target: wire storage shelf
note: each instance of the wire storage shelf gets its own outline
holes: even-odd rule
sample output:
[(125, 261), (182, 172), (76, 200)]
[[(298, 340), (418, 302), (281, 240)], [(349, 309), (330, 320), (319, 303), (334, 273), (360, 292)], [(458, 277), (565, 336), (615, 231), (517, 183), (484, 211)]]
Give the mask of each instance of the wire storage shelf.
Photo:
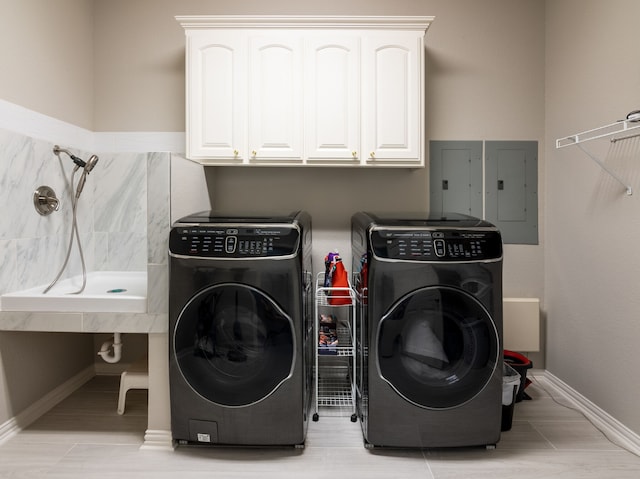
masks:
[(340, 416), (349, 416), (353, 411), (353, 396), (351, 376), (348, 366), (335, 366), (332, 368), (323, 367), (318, 378), (318, 391), (317, 400), (318, 408), (322, 411), (323, 415)]
[(316, 279), (314, 319), (315, 337), (318, 341), (315, 357), (315, 412), (312, 419), (317, 422), (321, 414), (331, 416), (350, 416), (353, 423), (358, 419), (355, 410), (355, 385), (354, 381), (355, 361), (354, 347), (355, 329), (355, 294), (350, 284), (346, 287), (325, 286), (325, 273), (319, 273)]
[(561, 138), (556, 140), (556, 149), (562, 148), (575, 145), (593, 161), (597, 164), (608, 174), (624, 187), (627, 195), (630, 196), (634, 193), (632, 187), (619, 176), (616, 172), (611, 169), (601, 160), (586, 150), (582, 144), (589, 141), (599, 139), (609, 139), (612, 144), (624, 140), (640, 136), (640, 111), (634, 111), (629, 114), (626, 120), (623, 120)]

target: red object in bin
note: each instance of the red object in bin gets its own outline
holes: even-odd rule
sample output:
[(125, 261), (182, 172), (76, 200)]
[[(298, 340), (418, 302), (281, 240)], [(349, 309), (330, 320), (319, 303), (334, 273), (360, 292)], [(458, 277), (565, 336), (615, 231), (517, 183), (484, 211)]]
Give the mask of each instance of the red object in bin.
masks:
[(532, 382), (526, 376), (526, 371), (533, 367), (532, 361), (523, 355), (514, 351), (504, 350), (503, 355), (504, 361), (516, 370), (521, 375), (521, 382), (516, 395), (516, 402), (520, 402), (524, 399), (532, 399), (525, 391), (525, 388)]
[(330, 291), (329, 304), (334, 306), (339, 305), (348, 305), (352, 303), (349, 287), (348, 275), (341, 260), (335, 262), (335, 269), (333, 272), (331, 279), (331, 287), (336, 288), (344, 288), (342, 289)]

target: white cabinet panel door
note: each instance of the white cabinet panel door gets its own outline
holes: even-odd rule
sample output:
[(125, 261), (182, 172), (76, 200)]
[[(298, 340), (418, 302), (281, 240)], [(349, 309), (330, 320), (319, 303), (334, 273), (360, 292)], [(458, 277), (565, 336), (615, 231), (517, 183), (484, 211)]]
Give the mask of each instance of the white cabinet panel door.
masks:
[(284, 36), (258, 36), (250, 38), (249, 97), (248, 106), (249, 128), (249, 154), (252, 162), (258, 163), (262, 160), (277, 159), (301, 160), (303, 156), (302, 145), (303, 124), (302, 107), (302, 40), (298, 35)]
[(309, 160), (328, 159), (357, 163), (359, 159), (360, 133), (360, 67), (359, 38), (355, 36), (341, 36), (339, 32), (323, 32), (323, 36), (311, 36), (306, 39), (305, 50), (305, 155)]
[(188, 130), (187, 157), (197, 159), (224, 159), (230, 161), (241, 161), (246, 154), (245, 148), (246, 90), (245, 43), (241, 34), (234, 32), (223, 32), (218, 35), (206, 32), (199, 35), (195, 34), (188, 38), (187, 51), (189, 68), (187, 72), (187, 132)]
[(422, 39), (414, 34), (402, 32), (376, 33), (364, 36), (362, 49), (363, 67), (363, 113), (363, 144), (370, 163), (404, 160), (422, 162), (423, 155), (421, 114), (424, 88), (421, 73), (424, 55)]

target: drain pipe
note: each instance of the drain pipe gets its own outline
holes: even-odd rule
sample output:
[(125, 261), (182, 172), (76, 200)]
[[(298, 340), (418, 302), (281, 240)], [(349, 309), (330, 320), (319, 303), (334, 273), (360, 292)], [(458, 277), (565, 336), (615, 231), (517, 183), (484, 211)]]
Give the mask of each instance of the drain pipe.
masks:
[(120, 334), (122, 333), (115, 332), (111, 339), (103, 343), (100, 350), (97, 354), (107, 363), (116, 363), (121, 360), (122, 346), (121, 338)]

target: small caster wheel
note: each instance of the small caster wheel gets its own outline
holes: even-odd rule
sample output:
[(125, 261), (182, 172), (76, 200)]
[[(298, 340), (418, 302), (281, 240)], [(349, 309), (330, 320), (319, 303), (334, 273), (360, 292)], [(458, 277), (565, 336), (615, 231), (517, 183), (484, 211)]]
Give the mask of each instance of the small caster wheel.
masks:
[(312, 419), (315, 423), (316, 422), (319, 420), (319, 415), (318, 413), (314, 413), (312, 417)]
[(486, 446), (486, 450), (494, 450), (496, 449), (496, 445), (494, 444), (489, 444), (487, 445)]
[(354, 414), (352, 414), (350, 418), (351, 422), (356, 422), (357, 420), (357, 416), (354, 412)]

